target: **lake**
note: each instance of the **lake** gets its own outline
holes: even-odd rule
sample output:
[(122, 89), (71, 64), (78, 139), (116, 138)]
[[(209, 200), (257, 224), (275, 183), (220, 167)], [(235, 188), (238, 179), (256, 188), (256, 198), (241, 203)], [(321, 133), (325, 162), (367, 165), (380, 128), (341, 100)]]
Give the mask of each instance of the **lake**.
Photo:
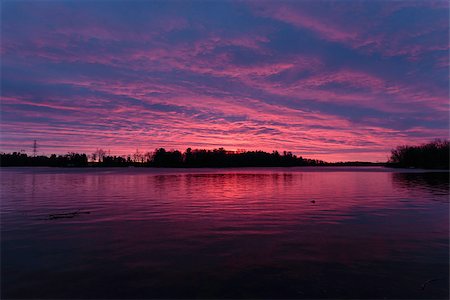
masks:
[(203, 169), (166, 169), (132, 168), (116, 169), (4, 168), (0, 169), (1, 183), (1, 298), (247, 298), (449, 298), (449, 172), (424, 172), (417, 170), (395, 170), (379, 167), (300, 167), (293, 168)]

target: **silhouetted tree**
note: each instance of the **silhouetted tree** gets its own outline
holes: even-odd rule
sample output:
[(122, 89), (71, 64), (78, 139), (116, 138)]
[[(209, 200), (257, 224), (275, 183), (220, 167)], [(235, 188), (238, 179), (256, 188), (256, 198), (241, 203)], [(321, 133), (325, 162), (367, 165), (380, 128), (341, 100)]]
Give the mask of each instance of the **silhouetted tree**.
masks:
[(151, 161), (152, 157), (152, 152), (148, 152), (150, 151), (146, 152), (144, 155), (146, 165), (147, 163), (148, 165)]
[(449, 158), (450, 154), (449, 149), (449, 141), (437, 139), (435, 141), (417, 146), (399, 146), (392, 150), (390, 159), (387, 165), (394, 167), (409, 167), (431, 169), (449, 169)]
[(4, 153), (0, 154), (0, 166), (43, 166), (66, 167), (83, 167), (87, 166), (87, 158), (86, 154), (70, 153), (63, 155), (58, 156), (54, 154), (50, 155), (50, 157), (44, 156), (29, 156), (24, 153), (15, 152), (11, 154), (6, 154)]
[(106, 156), (106, 151), (102, 149), (97, 149), (97, 154), (99, 163), (100, 162), (102, 162), (104, 157)]
[(261, 151), (247, 151), (243, 150), (235, 151), (227, 151), (223, 148), (213, 149), (214, 150), (197, 149), (193, 150), (189, 148), (183, 153), (177, 150), (166, 151), (164, 148), (158, 148), (153, 153), (149, 152), (143, 154), (137, 150), (133, 155), (129, 155), (125, 157), (107, 155), (104, 150), (98, 149), (90, 155), (92, 161), (88, 164), (88, 156), (85, 154), (71, 153), (64, 155), (55, 155), (30, 157), (23, 153), (17, 152), (9, 154), (2, 153), (0, 156), (0, 166), (39, 166), (82, 167), (86, 166), (109, 167), (143, 166), (164, 167), (255, 167), (288, 166), (327, 165), (323, 161), (307, 159), (293, 155), (291, 152), (284, 151), (282, 156), (276, 151), (269, 153)]

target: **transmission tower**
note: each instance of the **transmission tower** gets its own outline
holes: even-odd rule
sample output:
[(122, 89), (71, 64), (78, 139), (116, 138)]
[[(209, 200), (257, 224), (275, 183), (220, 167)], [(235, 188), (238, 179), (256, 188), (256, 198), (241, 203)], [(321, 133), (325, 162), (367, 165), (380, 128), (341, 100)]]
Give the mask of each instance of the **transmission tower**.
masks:
[(38, 145), (37, 147), (37, 142), (38, 141), (34, 140), (33, 147), (33, 157), (36, 157), (37, 153), (37, 151)]

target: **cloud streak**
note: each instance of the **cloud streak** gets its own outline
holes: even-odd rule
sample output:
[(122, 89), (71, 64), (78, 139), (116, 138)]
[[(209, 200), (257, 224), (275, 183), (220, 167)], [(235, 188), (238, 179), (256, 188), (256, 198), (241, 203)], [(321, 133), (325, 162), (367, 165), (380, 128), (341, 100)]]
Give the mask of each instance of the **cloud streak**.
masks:
[(86, 3), (71, 1), (5, 1), (2, 8), (1, 142), (0, 151), (30, 150), (33, 139), (38, 140), (41, 152), (92, 151), (98, 147), (111, 148), (111, 153), (120, 154), (163, 147), (184, 149), (188, 147), (210, 148), (223, 146), (229, 149), (290, 150), (299, 155), (329, 160), (358, 160), (385, 161), (391, 148), (404, 143), (419, 143), (449, 136), (448, 77), (448, 4), (444, 1), (351, 2), (329, 1), (270, 2), (266, 1), (189, 2), (97, 1)]

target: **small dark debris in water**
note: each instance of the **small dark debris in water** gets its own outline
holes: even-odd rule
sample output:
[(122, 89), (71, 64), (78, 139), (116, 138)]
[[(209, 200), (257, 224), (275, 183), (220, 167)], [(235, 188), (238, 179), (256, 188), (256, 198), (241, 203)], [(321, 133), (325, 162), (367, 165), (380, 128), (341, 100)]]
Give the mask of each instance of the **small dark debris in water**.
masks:
[(67, 213), (49, 214), (47, 218), (44, 220), (51, 220), (65, 218), (72, 218), (82, 214), (90, 214), (90, 212), (88, 211), (83, 212), (78, 210), (79, 211)]
[(421, 289), (424, 290), (427, 285), (432, 282), (437, 281), (443, 279), (441, 278), (433, 278), (435, 279), (430, 279), (426, 281), (422, 284)]
[(314, 200), (309, 201), (314, 204), (316, 201)]

